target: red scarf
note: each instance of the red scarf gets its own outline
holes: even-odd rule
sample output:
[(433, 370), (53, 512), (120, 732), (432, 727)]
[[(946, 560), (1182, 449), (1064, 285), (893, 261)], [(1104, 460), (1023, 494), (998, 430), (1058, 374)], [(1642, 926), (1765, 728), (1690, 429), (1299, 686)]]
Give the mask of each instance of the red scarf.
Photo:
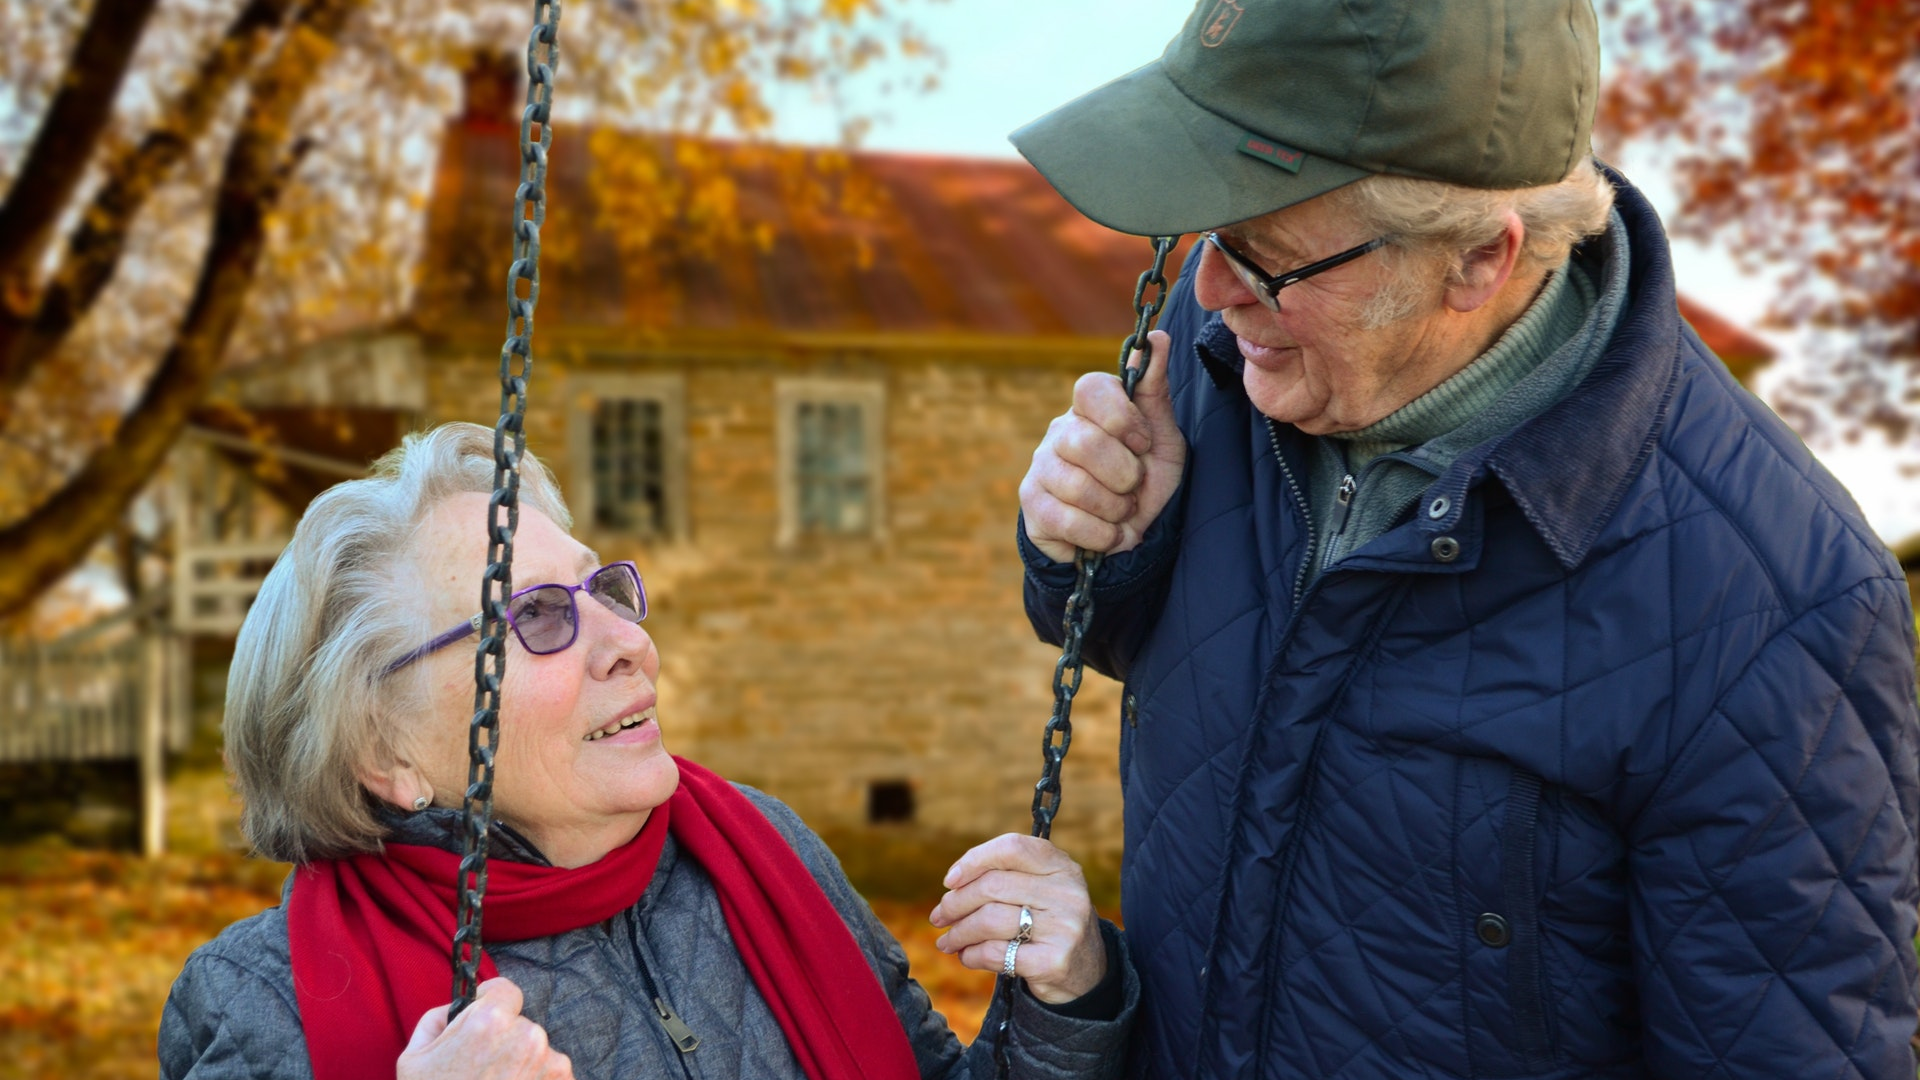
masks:
[[(668, 834), (709, 873), (740, 956), (810, 1080), (909, 1080), (919, 1075), (907, 1036), (858, 944), (832, 904), (778, 830), (731, 783), (678, 757), (681, 784), (632, 840), (591, 865), (573, 869), (490, 861), (484, 911), (485, 941), (515, 941), (557, 934), (603, 921), (636, 903), (649, 883)], [(424, 846), (390, 844), (384, 854), (318, 862), (298, 868), (287, 911), (296, 996), (316, 1080), (355, 1080), (394, 1076), (396, 1063), (421, 1015), (451, 998), (450, 944), (455, 925), (458, 854)], [(480, 978), (498, 975), (493, 960), (482, 952)]]

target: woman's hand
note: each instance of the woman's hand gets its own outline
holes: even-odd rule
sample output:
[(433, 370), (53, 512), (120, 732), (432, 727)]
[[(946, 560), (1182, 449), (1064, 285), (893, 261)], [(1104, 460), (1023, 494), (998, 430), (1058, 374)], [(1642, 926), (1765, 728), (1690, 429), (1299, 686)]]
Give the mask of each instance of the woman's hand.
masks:
[(1080, 866), (1049, 841), (1010, 832), (971, 849), (949, 870), (944, 883), (950, 890), (930, 915), (930, 923), (947, 931), (935, 942), (944, 952), (957, 954), (966, 967), (1000, 972), (1008, 944), (1017, 933), (1022, 905), (1030, 910), (1033, 922), (1030, 937), (1017, 951), (1015, 973), (1025, 979), (1029, 993), (1045, 1003), (1060, 1004), (1077, 999), (1097, 987), (1106, 974), (1106, 949)]
[(424, 1013), (397, 1064), (398, 1080), (573, 1080), (570, 1058), (550, 1047), (545, 1030), (521, 1015), (523, 997), (517, 986), (506, 978), (494, 978), (479, 984), (474, 1002), (449, 1024), (447, 1017), (451, 1004)]

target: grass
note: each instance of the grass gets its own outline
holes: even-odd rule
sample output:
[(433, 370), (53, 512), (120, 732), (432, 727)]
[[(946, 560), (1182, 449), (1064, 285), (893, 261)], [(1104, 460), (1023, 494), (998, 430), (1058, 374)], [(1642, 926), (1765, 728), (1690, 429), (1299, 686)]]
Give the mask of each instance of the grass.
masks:
[(277, 902), (283, 867), (232, 856), (176, 855), (150, 861), (128, 855), (79, 851), (48, 845), (22, 849), (0, 849), (0, 923), (11, 930), (0, 950), (0, 1078), (74, 1077), (145, 1078), (156, 1076), (155, 1041), (161, 1005), (174, 976), (189, 953), (229, 923)]

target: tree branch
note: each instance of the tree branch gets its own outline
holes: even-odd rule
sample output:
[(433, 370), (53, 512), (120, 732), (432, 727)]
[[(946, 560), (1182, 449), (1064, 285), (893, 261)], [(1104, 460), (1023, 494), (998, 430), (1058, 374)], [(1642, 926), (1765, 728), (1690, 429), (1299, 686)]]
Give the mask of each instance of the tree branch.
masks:
[(59, 89), (44, 116), (29, 152), (0, 210), (0, 311), (23, 315), (30, 306), (36, 265), (45, 249), (51, 228), (83, 175), (94, 148), (111, 116), (113, 103), (156, 0), (97, 0), (79, 37)]
[(0, 606), (20, 606), (79, 565), (97, 538), (109, 531), (166, 458), (189, 414), (217, 375), (265, 246), (265, 221), (298, 158), (287, 150), (289, 125), (299, 104), (332, 53), (347, 19), (366, 0), (315, 0), (299, 13), (275, 56), (256, 79), (241, 126), (228, 154), (218, 194), (208, 253), (180, 331), (141, 396), (112, 439), (94, 452), (57, 492), (25, 518), (0, 530), (0, 549), (9, 553), (0, 563)]
[[(16, 385), (58, 348), (104, 290), (122, 257), (133, 220), (152, 194), (204, 133), (234, 84), (252, 67), (286, 17), (293, 0), (251, 0), (203, 60), (197, 72), (144, 139), (107, 166), (106, 177), (69, 238), (64, 257), (41, 295), (37, 310), (0, 309), (0, 385)], [(0, 398), (0, 429), (11, 416), (10, 403)]]

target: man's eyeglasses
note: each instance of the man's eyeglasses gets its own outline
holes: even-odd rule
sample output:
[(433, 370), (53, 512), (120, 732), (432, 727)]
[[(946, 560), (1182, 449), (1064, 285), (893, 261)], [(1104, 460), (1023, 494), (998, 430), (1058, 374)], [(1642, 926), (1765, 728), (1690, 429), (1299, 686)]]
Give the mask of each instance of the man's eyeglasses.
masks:
[(1238, 280), (1249, 289), (1263, 306), (1274, 312), (1281, 311), (1278, 294), (1281, 289), (1354, 260), (1389, 243), (1391, 238), (1380, 237), (1326, 258), (1277, 276), (1270, 276), (1248, 258), (1232, 247), (1216, 233), (1205, 233), (1205, 240), (1219, 251)]
[[(506, 619), (529, 653), (543, 655), (561, 651), (572, 645), (578, 637), (579, 619), (577, 593), (584, 591), (622, 619), (638, 624), (646, 617), (647, 605), (643, 583), (635, 563), (621, 560), (596, 569), (580, 585), (540, 584), (512, 593), (506, 604)], [(479, 630), (484, 616), (478, 614), (391, 663), (382, 674), (390, 674)]]

